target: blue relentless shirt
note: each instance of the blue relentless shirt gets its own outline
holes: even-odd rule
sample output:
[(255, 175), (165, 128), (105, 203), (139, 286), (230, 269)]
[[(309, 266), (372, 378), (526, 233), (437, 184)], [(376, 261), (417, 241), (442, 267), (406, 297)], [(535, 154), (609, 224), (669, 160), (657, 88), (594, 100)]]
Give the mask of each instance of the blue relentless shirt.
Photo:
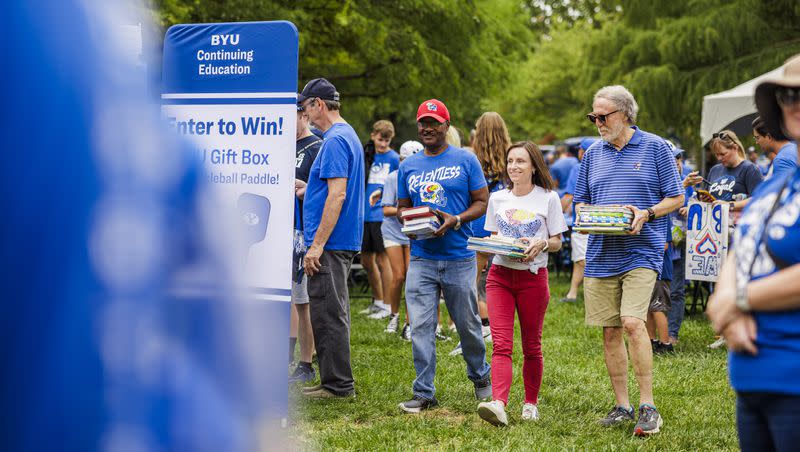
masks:
[[(634, 134), (629, 143), (619, 151), (606, 141), (601, 141), (591, 146), (584, 156), (575, 189), (574, 202), (595, 205), (633, 205), (640, 209), (650, 208), (665, 198), (683, 195), (672, 151), (663, 139), (634, 127)], [(590, 235), (587, 248), (585, 274), (589, 277), (605, 277), (618, 275), (636, 268), (649, 268), (659, 273), (662, 267), (664, 251), (664, 233), (668, 219), (661, 217), (652, 222), (645, 223), (639, 235)]]
[[(779, 261), (788, 266), (800, 263), (800, 171), (795, 170), (769, 179), (757, 188), (741, 216), (735, 232), (736, 280), (741, 284), (769, 276), (779, 271)], [(758, 349), (758, 355), (730, 352), (729, 357), (729, 370), (732, 387), (738, 391), (758, 391), (800, 395), (800, 309), (769, 312), (752, 312), (758, 326), (755, 344)], [(779, 206), (766, 224), (777, 199)]]
[(303, 208), (304, 235), (306, 247), (312, 244), (321, 220), (324, 205), (328, 195), (327, 178), (347, 178), (346, 196), (338, 220), (324, 248), (328, 250), (360, 251), (362, 241), (364, 210), (364, 157), (359, 139), (352, 127), (345, 123), (336, 123), (325, 132), (323, 145), (312, 165), (305, 196)]
[[(402, 226), (396, 216), (385, 217), (381, 225), (381, 231), (383, 238), (408, 246), (409, 244), (409, 238), (403, 234), (401, 230)], [(379, 205), (384, 206), (397, 207), (397, 183), (398, 171), (393, 171), (387, 177), (384, 186), (382, 199)]]
[[(470, 192), (487, 186), (481, 166), (474, 154), (460, 148), (449, 146), (443, 152), (435, 156), (429, 156), (421, 152), (407, 158), (400, 165), (398, 177), (398, 199), (410, 199), (413, 206), (427, 205), (452, 215), (462, 214), (472, 203)], [(474, 257), (474, 252), (467, 249), (467, 241), (472, 231), (469, 223), (464, 223), (459, 230), (450, 229), (442, 237), (411, 241), (411, 255), (433, 260), (458, 260)]]
[(771, 177), (776, 177), (784, 173), (792, 173), (797, 167), (797, 146), (795, 142), (790, 141), (780, 149), (772, 163), (772, 173)]
[(390, 172), (397, 170), (399, 166), (399, 154), (393, 150), (389, 149), (386, 153), (375, 153), (374, 160), (369, 173), (365, 195), (365, 221), (370, 222), (382, 222), (384, 218), (381, 203), (377, 202), (373, 207), (369, 203), (369, 197), (375, 190), (383, 190), (386, 179)]
[(558, 159), (549, 169), (554, 180), (558, 182), (558, 191), (559, 197), (564, 195), (570, 173), (572, 170), (579, 162), (576, 157), (569, 156)]

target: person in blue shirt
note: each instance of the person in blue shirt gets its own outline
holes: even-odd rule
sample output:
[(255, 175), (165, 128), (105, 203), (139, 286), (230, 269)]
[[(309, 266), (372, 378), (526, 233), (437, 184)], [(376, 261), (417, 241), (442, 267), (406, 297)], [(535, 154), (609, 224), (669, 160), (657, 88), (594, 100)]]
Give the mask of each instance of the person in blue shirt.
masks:
[(566, 189), (569, 176), (574, 167), (578, 165), (579, 161), (571, 152), (568, 146), (564, 146), (559, 149), (557, 160), (550, 166), (550, 172), (558, 187), (557, 192), (560, 197), (563, 196)]
[(685, 269), (686, 249), (685, 245), (687, 205), (693, 194), (694, 190), (686, 178), (690, 172), (683, 166), (684, 160), (684, 150), (676, 148), (673, 152), (678, 172), (682, 178), (682, 182), (685, 192), (683, 207), (670, 213), (670, 219), (672, 223), (672, 246), (673, 276), (670, 286), (671, 307), (668, 316), (668, 325), (669, 343), (673, 346), (678, 343), (679, 333), (685, 315), (685, 296), (686, 290)]
[[(600, 422), (604, 427), (634, 420), (634, 409), (630, 405), (627, 388), (628, 350), (636, 371), (640, 395), (639, 416), (633, 434), (643, 436), (659, 432), (663, 421), (654, 404), (652, 389), (652, 349), (645, 326), (650, 296), (663, 262), (663, 233), (666, 216), (683, 204), (683, 194), (670, 148), (663, 138), (643, 131), (634, 125), (638, 112), (638, 106), (633, 96), (624, 86), (602, 87), (594, 96), (592, 111), (587, 117), (598, 129), (603, 142), (594, 145), (584, 156), (573, 197), (578, 209), (583, 205), (621, 205), (630, 209), (633, 215), (631, 230), (627, 235), (590, 235), (587, 249), (584, 287), (586, 324), (603, 327), (605, 359), (617, 403)], [(625, 346), (623, 330), (629, 338), (629, 351)]]
[(305, 244), (308, 248), (304, 258), (304, 265), (308, 280), (311, 321), (318, 358), (321, 384), (306, 391), (305, 396), (312, 398), (353, 397), (355, 393), (350, 357), (350, 318), (347, 279), (354, 255), (361, 249), (364, 212), (364, 158), (360, 141), (354, 130), (340, 115), (339, 93), (327, 79), (319, 78), (308, 82), (297, 100), (314, 125), (325, 132), (323, 144), (312, 165), (304, 197), (303, 220)]
[[(800, 359), (800, 228), (800, 172), (795, 169), (769, 179), (756, 189), (738, 224), (735, 234), (734, 246), (720, 272), (715, 291), (710, 298), (707, 311), (714, 330), (725, 338), (729, 349), (729, 366), (730, 382), (737, 395), (737, 424), (740, 448), (745, 452), (767, 450), (787, 451), (796, 450), (800, 441)], [(756, 105), (768, 131), (774, 136), (785, 134), (790, 138), (800, 139), (800, 55), (796, 55), (785, 63), (783, 78), (763, 81), (755, 91)]]
[[(573, 265), (570, 288), (565, 296), (560, 299), (561, 302), (576, 302), (579, 288), (583, 282), (585, 265), (586, 251), (588, 243), (588, 235), (576, 233), (570, 235), (571, 253), (571, 258)], [(580, 162), (571, 171), (569, 177), (564, 193), (561, 199), (562, 210), (566, 213), (571, 212), (572, 221), (569, 223), (574, 225), (575, 213), (573, 206), (573, 198), (579, 172), (581, 167)], [(598, 141), (596, 138), (586, 138), (581, 141), (578, 151), (578, 157), (579, 161), (583, 160), (585, 153), (591, 145)]]
[(490, 367), (486, 361), (486, 352), (477, 307), (475, 279), (476, 275), (475, 253), (467, 249), (467, 240), (471, 233), (470, 222), (485, 213), (488, 199), (486, 183), (480, 164), (474, 154), (448, 144), (446, 136), (450, 123), (450, 116), (445, 104), (435, 98), (424, 102), (418, 107), (417, 122), (419, 137), (426, 150), (408, 158), (401, 163), (398, 175), (398, 219), (404, 210), (413, 206), (429, 206), (441, 216), (441, 225), (432, 238), (411, 241), (411, 255), (406, 286), (406, 302), (412, 329), (412, 351), (416, 377), (413, 384), (413, 398), (398, 405), (406, 413), (417, 413), (438, 405), (435, 395), (434, 379), (436, 368), (436, 340), (435, 335), (440, 291), (460, 338), (468, 377), (474, 384), (476, 399), (483, 400), (492, 396)]
[(797, 168), (797, 147), (796, 143), (781, 136), (775, 137), (768, 132), (763, 120), (759, 115), (752, 123), (754, 140), (759, 147), (768, 157), (771, 162), (765, 176), (769, 177), (779, 175), (785, 172), (790, 172)]
[(394, 125), (389, 120), (379, 120), (374, 123), (370, 137), (371, 141), (365, 148), (366, 192), (364, 234), (362, 244), (360, 261), (367, 274), (368, 281), (372, 291), (373, 303), (361, 313), (368, 314), (370, 319), (383, 319), (391, 315), (391, 306), (388, 299), (383, 299), (392, 283), (392, 271), (387, 253), (385, 251), (381, 229), (383, 221), (383, 212), (379, 202), (387, 176), (399, 167), (399, 154), (389, 147), (395, 133)]

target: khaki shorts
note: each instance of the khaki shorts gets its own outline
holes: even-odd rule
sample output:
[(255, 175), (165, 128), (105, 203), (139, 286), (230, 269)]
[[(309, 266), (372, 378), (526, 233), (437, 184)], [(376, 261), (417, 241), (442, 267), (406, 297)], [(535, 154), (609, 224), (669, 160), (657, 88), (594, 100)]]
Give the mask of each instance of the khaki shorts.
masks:
[(600, 278), (586, 277), (584, 282), (585, 304), (585, 321), (587, 325), (595, 326), (614, 327), (622, 326), (621, 317), (633, 317), (646, 321), (651, 298), (657, 275), (656, 271), (645, 268), (637, 268), (615, 276)]

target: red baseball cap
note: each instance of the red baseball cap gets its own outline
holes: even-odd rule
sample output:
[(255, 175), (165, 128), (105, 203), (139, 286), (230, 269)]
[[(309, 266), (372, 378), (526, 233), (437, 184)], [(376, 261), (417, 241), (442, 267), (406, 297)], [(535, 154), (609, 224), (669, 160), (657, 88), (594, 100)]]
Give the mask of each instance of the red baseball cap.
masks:
[(417, 121), (425, 117), (432, 117), (438, 121), (443, 122), (450, 120), (450, 116), (446, 106), (440, 101), (436, 99), (431, 99), (423, 102), (419, 107), (417, 113)]

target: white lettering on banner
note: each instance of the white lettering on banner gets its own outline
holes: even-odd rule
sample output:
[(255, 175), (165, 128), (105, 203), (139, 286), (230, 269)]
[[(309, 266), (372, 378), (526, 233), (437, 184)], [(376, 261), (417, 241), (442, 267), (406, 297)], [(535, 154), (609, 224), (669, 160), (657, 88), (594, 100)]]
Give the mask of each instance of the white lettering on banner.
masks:
[(409, 192), (416, 193), (423, 182), (430, 182), (447, 180), (456, 178), (461, 175), (461, 167), (458, 165), (447, 167), (440, 167), (435, 169), (435, 170), (424, 172), (418, 175), (412, 175), (407, 179)]
[(239, 41), (239, 34), (212, 34), (211, 37), (211, 45), (228, 45), (228, 43), (232, 45), (237, 45)]
[(718, 277), (720, 268), (726, 257), (728, 249), (730, 216), (728, 203), (711, 204), (693, 200), (688, 206), (688, 211), (686, 241), (686, 257), (685, 270), (686, 280), (716, 281)]

